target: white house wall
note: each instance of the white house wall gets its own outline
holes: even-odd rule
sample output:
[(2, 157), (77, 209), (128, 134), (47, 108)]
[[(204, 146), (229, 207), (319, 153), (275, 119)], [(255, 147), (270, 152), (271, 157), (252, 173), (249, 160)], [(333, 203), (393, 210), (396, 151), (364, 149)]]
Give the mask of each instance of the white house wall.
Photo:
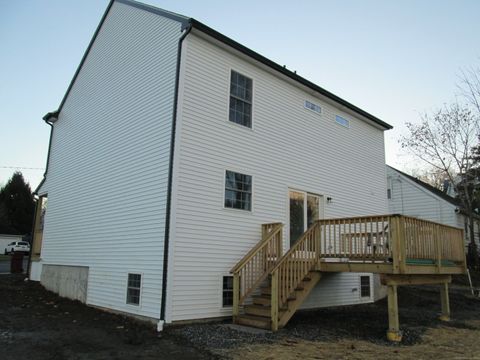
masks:
[[(182, 53), (182, 65), (174, 167), (174, 187), (170, 266), (169, 270), (168, 313), (170, 321), (231, 315), (231, 308), (222, 308), (222, 276), (260, 240), (260, 224), (280, 221), (286, 224), (288, 219), (288, 189), (293, 188), (332, 198), (332, 203), (325, 204), (324, 215), (328, 218), (387, 213), (385, 164), (383, 131), (345, 112), (287, 82), (255, 65), (191, 33), (184, 42)], [(253, 79), (253, 130), (228, 122), (229, 96), (229, 79), (231, 69)], [(253, 208), (251, 212), (223, 208), (225, 169), (253, 175)], [(359, 302), (352, 292), (352, 285), (358, 278), (358, 274), (346, 274), (336, 278), (336, 289), (345, 288), (347, 292), (337, 291), (334, 298), (327, 299), (332, 288), (314, 291), (310, 299), (317, 299), (319, 304), (338, 304)], [(321, 106), (323, 112), (319, 114), (304, 108), (305, 99)], [(350, 128), (342, 127), (335, 122), (336, 113), (350, 120)], [(285, 235), (285, 248), (288, 241)]]
[[(391, 197), (388, 201), (389, 213), (397, 213), (420, 218), (460, 228), (465, 229), (464, 221), (465, 220), (463, 215), (456, 213), (457, 206), (436, 195), (390, 167), (387, 166), (387, 175), (389, 187), (391, 190)], [(478, 227), (476, 224), (475, 229), (475, 238), (478, 244), (479, 238)], [(470, 240), (466, 231), (465, 238), (466, 243)]]
[[(167, 187), (178, 42), (181, 32), (181, 23), (115, 1), (67, 98), (54, 128), (47, 180), (41, 190), (49, 194), (41, 256), (44, 264), (79, 266), (90, 267), (86, 303), (159, 319), (160, 311)], [(127, 272), (143, 274), (140, 306), (126, 305)]]
[(388, 201), (390, 213), (394, 213), (403, 214), (420, 218), (453, 226), (457, 226), (457, 221), (455, 213), (456, 206), (444, 200), (387, 166), (387, 173), (389, 184), (391, 191), (391, 197)]

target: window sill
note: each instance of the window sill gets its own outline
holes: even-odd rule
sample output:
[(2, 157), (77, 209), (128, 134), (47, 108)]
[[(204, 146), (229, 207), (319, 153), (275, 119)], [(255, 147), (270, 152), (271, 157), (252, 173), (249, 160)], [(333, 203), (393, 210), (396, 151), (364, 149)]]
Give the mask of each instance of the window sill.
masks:
[(251, 127), (247, 127), (247, 126), (236, 123), (231, 121), (227, 119), (226, 121), (227, 125), (233, 128), (240, 128), (244, 130), (246, 130), (252, 132), (254, 131), (253, 122)]

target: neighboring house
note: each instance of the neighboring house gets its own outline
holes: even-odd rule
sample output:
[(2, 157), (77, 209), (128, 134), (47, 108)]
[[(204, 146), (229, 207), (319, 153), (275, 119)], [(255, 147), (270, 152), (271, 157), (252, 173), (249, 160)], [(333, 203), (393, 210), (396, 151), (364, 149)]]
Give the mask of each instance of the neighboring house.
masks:
[[(466, 221), (466, 216), (460, 209), (461, 207), (459, 201), (436, 188), (416, 178), (387, 165), (387, 182), (388, 186), (387, 195), (388, 199), (389, 213), (396, 213), (420, 218), (464, 229), (465, 241), (465, 247), (470, 241), (470, 237)], [(474, 227), (476, 245), (480, 245), (479, 239), (480, 219), (476, 219)]]
[(0, 234), (0, 254), (4, 254), (5, 249), (7, 245), (13, 242), (22, 241), (23, 237), (22, 235), (14, 235), (4, 234)]
[[(228, 271), (260, 240), (262, 224), (280, 222), (284, 224), (283, 248), (285, 252), (315, 219), (380, 214), (388, 213), (384, 147), (384, 132), (390, 125), (193, 19), (128, 0), (117, 0), (111, 2), (57, 111), (47, 114), (44, 119), (52, 128), (46, 175), (36, 192), (40, 198), (37, 214), (31, 277), (57, 292), (93, 305), (156, 320), (170, 322), (228, 316), (232, 314), (232, 279)], [(373, 275), (366, 273), (336, 273), (325, 276), (303, 305), (304, 308), (373, 302)], [(48, 196), (48, 210), (43, 210)]]

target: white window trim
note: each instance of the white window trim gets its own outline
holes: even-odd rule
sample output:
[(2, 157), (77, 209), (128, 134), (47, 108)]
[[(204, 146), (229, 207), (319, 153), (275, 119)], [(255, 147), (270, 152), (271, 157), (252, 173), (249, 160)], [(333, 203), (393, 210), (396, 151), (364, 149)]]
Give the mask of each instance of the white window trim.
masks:
[(307, 209), (306, 208), (307, 196), (311, 195), (319, 197), (319, 219), (325, 219), (325, 195), (314, 192), (307, 191), (292, 187), (287, 187), (286, 214), (286, 224), (285, 228), (286, 232), (284, 238), (286, 241), (286, 246), (288, 250), (290, 247), (290, 192), (298, 192), (304, 194), (304, 228), (306, 228), (308, 220), (306, 214)]
[[(233, 275), (228, 273), (224, 273), (220, 275), (220, 289), (219, 304), (220, 308), (226, 310), (230, 310), (233, 308), (233, 304), (224, 306), (223, 303), (223, 278), (228, 276), (233, 278)], [(232, 291), (233, 293), (233, 288)]]
[[(318, 104), (314, 102), (307, 99), (305, 99), (304, 102), (304, 109), (305, 109), (317, 115), (318, 116), (322, 116), (322, 112), (323, 112), (322, 108), (323, 107)], [(307, 102), (313, 104), (313, 105), (318, 107), (321, 110), (318, 112), (308, 107), (307, 106)]]
[[(253, 175), (248, 171), (232, 167), (228, 167), (230, 168), (224, 168), (223, 171), (223, 176), (222, 189), (223, 193), (222, 198), (222, 208), (225, 210), (236, 212), (243, 214), (253, 214), (254, 212), (254, 196), (255, 190), (254, 175)], [(229, 171), (242, 174), (242, 175), (246, 175), (251, 176), (251, 206), (250, 210), (248, 210), (226, 207), (225, 204), (225, 186), (226, 172)]]
[[(228, 125), (234, 128), (241, 128), (245, 130), (254, 131), (255, 123), (254, 118), (255, 120), (255, 80), (251, 73), (231, 67), (229, 67), (228, 70), (227, 82), (226, 111), (226, 121)], [(251, 127), (249, 127), (230, 121), (229, 117), (230, 111), (230, 92), (231, 76), (232, 70), (248, 78), (252, 81), (252, 86), (251, 117)]]
[[(131, 308), (134, 309), (138, 309), (142, 307), (143, 291), (144, 278), (144, 274), (142, 272), (134, 271), (128, 271), (126, 272), (125, 291), (125, 302), (126, 306)], [(136, 304), (128, 303), (128, 280), (129, 274), (138, 275), (140, 275), (140, 285), (139, 300), (139, 304)]]
[[(339, 126), (344, 127), (342, 128), (350, 129), (351, 120), (349, 118), (339, 114), (335, 114), (334, 122)], [(337, 121), (337, 116), (347, 121), (348, 123), (348, 125), (347, 126), (342, 124)]]
[[(363, 274), (364, 275), (359, 275), (358, 282), (359, 280), (359, 297), (364, 300), (367, 299), (372, 299), (373, 295), (372, 277), (371, 275)], [(370, 292), (369, 296), (362, 296), (362, 287), (361, 278), (364, 277), (368, 277), (369, 279), (369, 292)]]

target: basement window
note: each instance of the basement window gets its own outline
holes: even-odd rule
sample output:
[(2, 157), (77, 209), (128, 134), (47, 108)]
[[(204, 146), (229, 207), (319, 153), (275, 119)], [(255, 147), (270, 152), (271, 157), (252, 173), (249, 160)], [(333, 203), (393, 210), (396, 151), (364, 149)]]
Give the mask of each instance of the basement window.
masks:
[(141, 281), (141, 274), (128, 273), (128, 277), (127, 292), (127, 296), (126, 303), (128, 304), (135, 305), (139, 305), (140, 303)]
[(361, 276), (360, 279), (360, 290), (361, 296), (362, 298), (367, 297), (371, 297), (370, 278), (370, 276)]
[(347, 128), (349, 128), (349, 120), (346, 119), (338, 115), (336, 115), (336, 123)]
[(229, 121), (233, 122), (246, 127), (251, 128), (252, 126), (252, 81), (251, 79), (232, 70), (231, 72), (230, 87)]
[(222, 298), (222, 306), (224, 307), (228, 307), (233, 306), (233, 276), (225, 276), (223, 277)]

